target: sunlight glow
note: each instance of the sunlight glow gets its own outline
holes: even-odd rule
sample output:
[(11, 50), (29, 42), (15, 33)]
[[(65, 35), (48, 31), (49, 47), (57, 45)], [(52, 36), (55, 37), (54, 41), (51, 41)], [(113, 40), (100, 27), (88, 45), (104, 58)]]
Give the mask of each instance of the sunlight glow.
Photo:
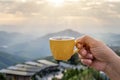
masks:
[(79, 2), (81, 0), (68, 0), (66, 1), (73, 2)]
[(26, 0), (20, 0), (24, 3), (26, 3), (28, 1)]
[(113, 2), (120, 2), (120, 0), (108, 0), (106, 1)]
[(60, 6), (64, 5), (64, 2), (66, 1), (62, 0), (47, 0), (48, 2), (49, 3), (53, 5), (54, 6)]

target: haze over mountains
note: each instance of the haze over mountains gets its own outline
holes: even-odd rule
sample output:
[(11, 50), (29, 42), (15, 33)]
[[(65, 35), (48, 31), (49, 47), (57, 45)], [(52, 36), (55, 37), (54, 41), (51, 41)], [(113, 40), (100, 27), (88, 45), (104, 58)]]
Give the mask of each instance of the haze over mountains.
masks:
[(19, 33), (9, 33), (4, 31), (0, 31), (0, 48), (6, 48), (10, 46), (14, 45), (25, 42), (29, 40), (32, 40), (34, 38), (31, 36), (26, 35)]
[(26, 61), (27, 59), (16, 55), (12, 55), (11, 52), (7, 52), (6, 49), (13, 45), (19, 44), (27, 41), (32, 39), (34, 37), (31, 36), (30, 38), (30, 36), (19, 33), (9, 33), (4, 31), (0, 31), (0, 69), (3, 68), (13, 65), (17, 63), (20, 63)]
[[(85, 34), (82, 34), (82, 33), (69, 29), (65, 29), (67, 30), (59, 31), (60, 32), (46, 34), (46, 35), (35, 38), (22, 34), (18, 33), (9, 33), (4, 31), (0, 31), (0, 69), (3, 68), (10, 66), (14, 64), (23, 62), (27, 60), (33, 60), (43, 58), (49, 56), (51, 56), (51, 52), (49, 48), (49, 38), (55, 36), (72, 36), (76, 38), (81, 36)], [(120, 50), (120, 34), (108, 33), (102, 33), (100, 34), (88, 34), (92, 36), (93, 36), (93, 37), (101, 40), (110, 46), (115, 50)]]
[[(44, 57), (52, 55), (51, 54), (49, 47), (49, 38), (55, 36), (72, 36), (76, 38), (82, 36), (83, 34), (76, 31), (74, 31), (70, 29), (67, 29), (59, 32), (46, 34), (45, 36), (39, 37), (35, 39), (32, 40), (26, 37), (25, 39), (23, 36), (18, 36), (20, 39), (19, 38), (17, 44), (13, 43), (15, 45), (12, 45), (7, 47), (6, 48), (7, 44), (5, 44), (6, 46), (5, 45), (2, 49), (1, 47), (1, 51), (7, 52), (13, 55), (15, 55), (26, 58), (26, 59), (31, 60)], [(92, 36), (96, 38), (100, 39), (106, 43), (111, 46), (120, 46), (120, 35), (118, 34), (106, 33), (102, 33), (100, 34), (89, 34)], [(12, 41), (8, 39), (7, 38), (8, 42), (6, 41), (6, 43), (10, 44), (9, 42)], [(2, 33), (0, 37), (1, 40), (2, 38)], [(11, 38), (11, 35), (10, 37), (6, 37), (8, 38), (12, 39)], [(12, 38), (14, 41), (15, 39), (12, 36)], [(24, 42), (18, 42), (21, 41), (22, 38), (23, 39), (22, 41)], [(4, 41), (7, 39), (3, 38), (5, 39)], [(2, 42), (0, 42), (0, 43), (4, 43)], [(6, 36), (8, 35), (3, 35)], [(12, 34), (11, 32), (10, 34)], [(14, 33), (13, 35), (15, 35)], [(14, 42), (13, 40), (12, 42)]]
[(55, 33), (51, 33), (41, 37), (38, 37), (37, 39), (30, 41), (20, 44), (15, 45), (10, 47), (5, 50), (8, 52), (10, 52), (14, 54), (19, 56), (23, 56), (31, 59), (34, 59), (47, 56), (52, 55), (50, 54), (49, 43), (49, 38), (55, 36), (72, 36), (77, 37), (83, 35), (75, 31), (73, 31), (69, 29), (66, 30)]

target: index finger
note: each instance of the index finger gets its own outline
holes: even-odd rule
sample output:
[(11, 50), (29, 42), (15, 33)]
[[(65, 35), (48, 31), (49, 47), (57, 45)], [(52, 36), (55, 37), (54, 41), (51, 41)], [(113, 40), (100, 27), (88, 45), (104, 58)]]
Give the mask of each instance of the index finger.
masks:
[(86, 36), (82, 36), (81, 38), (76, 39), (76, 47), (80, 49), (85, 45), (86, 45), (90, 47), (96, 47), (98, 42), (97, 40), (87, 35), (84, 35)]

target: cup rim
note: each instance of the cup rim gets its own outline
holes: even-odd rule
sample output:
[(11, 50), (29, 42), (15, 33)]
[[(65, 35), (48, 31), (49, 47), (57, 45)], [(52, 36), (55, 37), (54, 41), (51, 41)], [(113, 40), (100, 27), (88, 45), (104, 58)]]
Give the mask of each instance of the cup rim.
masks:
[(75, 40), (75, 38), (74, 37), (66, 36), (56, 36), (54, 37), (50, 37), (49, 40), (61, 40), (62, 37), (62, 40)]

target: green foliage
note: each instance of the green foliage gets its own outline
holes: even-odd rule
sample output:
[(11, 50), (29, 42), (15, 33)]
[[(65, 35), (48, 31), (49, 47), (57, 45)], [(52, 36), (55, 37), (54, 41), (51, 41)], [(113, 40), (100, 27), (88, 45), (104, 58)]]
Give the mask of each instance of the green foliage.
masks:
[(55, 76), (52, 80), (58, 80)]
[(0, 73), (0, 80), (6, 80), (6, 79), (3, 74)]
[(31, 80), (35, 80), (35, 76), (34, 74), (31, 78)]
[(105, 80), (105, 78), (103, 78), (100, 74), (100, 72), (94, 70), (89, 68), (83, 70), (82, 68), (81, 70), (75, 69), (69, 69), (64, 72), (64, 76), (63, 76), (62, 80)]
[(75, 65), (76, 65), (80, 64), (80, 60), (77, 53), (75, 53), (68, 61), (68, 63)]

